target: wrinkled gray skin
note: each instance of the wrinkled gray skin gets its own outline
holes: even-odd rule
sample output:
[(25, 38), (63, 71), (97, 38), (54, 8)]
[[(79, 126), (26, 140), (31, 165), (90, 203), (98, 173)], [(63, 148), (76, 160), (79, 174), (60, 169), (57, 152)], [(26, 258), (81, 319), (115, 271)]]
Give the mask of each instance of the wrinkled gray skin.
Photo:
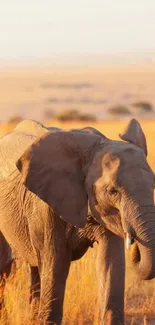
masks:
[[(16, 254), (30, 265), (31, 275), (31, 296), (30, 300), (33, 316), (42, 324), (61, 324), (65, 286), (71, 261), (78, 259), (96, 242), (98, 243), (97, 271), (99, 287), (100, 309), (100, 324), (117, 325), (124, 324), (124, 239), (126, 232), (133, 239), (132, 264), (139, 277), (143, 279), (152, 279), (155, 275), (155, 215), (153, 195), (154, 183), (154, 175), (146, 160), (147, 150), (145, 137), (139, 123), (135, 120), (131, 121), (125, 133), (119, 137), (128, 142), (110, 140), (93, 128), (87, 128), (80, 130), (65, 131), (55, 128), (46, 128), (36, 122), (27, 120), (20, 123), (13, 132), (3, 137), (0, 141), (0, 228), (2, 233), (12, 249)], [(6, 254), (10, 253), (10, 249), (5, 242)]]

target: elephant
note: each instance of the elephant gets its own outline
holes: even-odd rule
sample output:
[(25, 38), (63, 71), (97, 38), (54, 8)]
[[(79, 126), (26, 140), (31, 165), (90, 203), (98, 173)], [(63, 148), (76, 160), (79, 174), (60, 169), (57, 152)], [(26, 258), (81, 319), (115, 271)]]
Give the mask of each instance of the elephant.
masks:
[(93, 247), (94, 243), (98, 243), (97, 270), (97, 275), (99, 286), (100, 324), (117, 325), (124, 325), (124, 293), (125, 263), (124, 240), (128, 249), (132, 244), (131, 265), (141, 279), (151, 279), (155, 277), (155, 228), (154, 187), (154, 174), (147, 161), (147, 147), (145, 135), (138, 121), (132, 118), (123, 134), (119, 134), (121, 140), (111, 140), (95, 129), (90, 127), (82, 129), (74, 129), (65, 131), (57, 128), (45, 127), (36, 121), (24, 120), (11, 132), (0, 138), (0, 229), (6, 241), (17, 257), (29, 264), (31, 276), (30, 301), (31, 311), (31, 317), (40, 324), (55, 324), (59, 325), (62, 323), (65, 288), (71, 262), (82, 257), (89, 247)]

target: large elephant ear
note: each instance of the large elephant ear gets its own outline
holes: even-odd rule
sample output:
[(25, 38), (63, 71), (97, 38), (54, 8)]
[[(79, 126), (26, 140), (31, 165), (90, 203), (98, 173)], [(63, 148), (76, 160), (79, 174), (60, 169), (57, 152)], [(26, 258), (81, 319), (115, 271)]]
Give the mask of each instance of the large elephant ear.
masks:
[(28, 189), (48, 204), (55, 212), (59, 216), (67, 222), (78, 227), (82, 227), (85, 225), (88, 209), (88, 200), (85, 188), (85, 178), (84, 169), (89, 160), (89, 156), (100, 142), (100, 137), (94, 135), (69, 132), (57, 132), (55, 133), (47, 133), (33, 143), (23, 154), (17, 162), (16, 166), (21, 173), (23, 182)]
[(138, 146), (143, 149), (147, 157), (147, 145), (145, 135), (142, 129), (140, 124), (139, 123), (136, 119), (132, 119), (129, 123), (127, 127), (127, 128), (123, 134), (119, 134), (119, 137), (123, 140), (128, 141)]

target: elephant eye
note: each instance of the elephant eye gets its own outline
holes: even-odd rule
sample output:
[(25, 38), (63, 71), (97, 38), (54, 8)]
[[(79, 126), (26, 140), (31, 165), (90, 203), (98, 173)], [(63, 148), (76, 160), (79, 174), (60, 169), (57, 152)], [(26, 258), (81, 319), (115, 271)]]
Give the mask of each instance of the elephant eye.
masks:
[(118, 194), (118, 190), (114, 187), (112, 187), (111, 189), (110, 187), (109, 194), (112, 196), (114, 196)]

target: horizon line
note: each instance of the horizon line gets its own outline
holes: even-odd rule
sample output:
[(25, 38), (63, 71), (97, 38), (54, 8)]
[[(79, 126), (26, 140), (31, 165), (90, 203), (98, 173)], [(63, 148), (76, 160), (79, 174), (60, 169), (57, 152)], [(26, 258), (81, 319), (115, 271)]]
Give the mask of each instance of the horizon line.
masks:
[(114, 53), (104, 54), (100, 53), (96, 54), (86, 54), (88, 53), (82, 54), (69, 54), (53, 56), (36, 57), (20, 58), (0, 58), (0, 66), (3, 65), (10, 67), (18, 66), (22, 66), (24, 65), (29, 66), (33, 65), (37, 66), (38, 64), (51, 65), (70, 65), (68, 66), (77, 65), (86, 65), (84, 64), (91, 65), (105, 65), (110, 64), (115, 65), (138, 64), (150, 64), (155, 63), (155, 52), (150, 52), (146, 53), (140, 52), (131, 53), (127, 52), (129, 53), (122, 53), (112, 54)]

